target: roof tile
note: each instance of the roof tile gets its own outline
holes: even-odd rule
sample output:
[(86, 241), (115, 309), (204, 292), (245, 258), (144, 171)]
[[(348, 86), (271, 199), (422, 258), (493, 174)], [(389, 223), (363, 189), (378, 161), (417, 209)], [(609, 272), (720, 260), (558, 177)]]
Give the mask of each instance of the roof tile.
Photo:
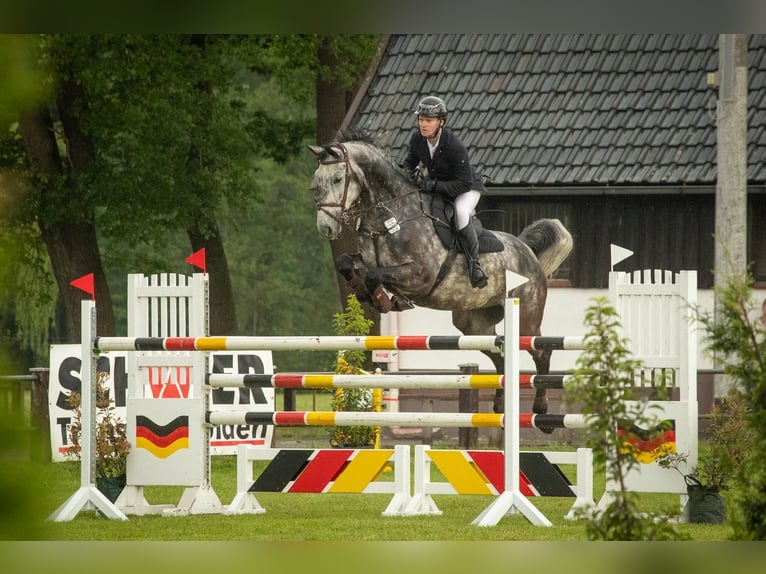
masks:
[[(451, 110), (450, 125), (459, 131), (481, 169), (492, 176), (494, 185), (657, 184), (661, 183), (710, 184), (715, 182), (716, 139), (715, 98), (706, 83), (706, 73), (718, 67), (718, 38), (716, 34), (629, 35), (621, 34), (433, 35), (394, 35), (351, 123), (370, 128), (382, 144), (398, 157), (404, 150), (414, 124), (409, 113), (423, 93), (442, 95)], [(749, 177), (764, 183), (766, 179), (766, 35), (751, 35), (748, 55)]]

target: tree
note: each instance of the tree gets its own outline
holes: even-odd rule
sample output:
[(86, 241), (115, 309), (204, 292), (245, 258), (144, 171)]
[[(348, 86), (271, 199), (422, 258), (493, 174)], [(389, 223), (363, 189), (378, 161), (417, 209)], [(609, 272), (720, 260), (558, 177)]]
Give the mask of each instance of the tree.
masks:
[[(91, 164), (94, 152), (92, 139), (88, 136), (80, 122), (80, 117), (86, 106), (82, 87), (74, 77), (75, 71), (64, 61), (58, 68), (58, 90), (47, 102), (32, 109), (23, 110), (19, 117), (18, 128), (27, 156), (37, 194), (38, 216), (37, 221), (42, 239), (46, 246), (63, 305), (67, 328), (66, 337), (73, 341), (79, 339), (81, 293), (69, 287), (70, 281), (92, 272), (97, 293), (98, 331), (106, 335), (114, 334), (114, 318), (110, 294), (101, 261), (96, 234), (93, 199), (81, 179)], [(52, 107), (58, 112), (57, 122), (50, 111)]]
[(99, 243), (107, 239), (120, 253), (152, 250), (182, 229), (187, 233), (192, 249), (207, 247), (212, 292), (211, 330), (227, 334), (236, 330), (233, 295), (217, 220), (225, 199), (245, 204), (252, 200), (255, 178), (252, 156), (254, 146), (249, 111), (237, 83), (243, 64), (239, 59), (240, 39), (175, 36), (76, 36), (57, 35), (41, 37), (41, 58), (47, 65), (51, 95), (45, 105), (22, 114), (18, 126), (28, 165), (36, 175), (31, 181), (36, 199), (30, 219), (36, 221), (47, 249), (65, 311), (64, 330), (70, 340), (78, 338), (80, 294), (69, 286), (70, 280), (90, 272), (95, 273), (100, 333), (113, 335), (115, 328), (109, 287), (105, 277)]
[[(331, 143), (341, 128), (354, 96), (362, 82), (380, 44), (380, 37), (369, 35), (300, 35), (276, 38), (274, 45), (275, 51), (283, 57), (284, 65), (278, 68), (277, 73), (288, 90), (297, 95), (314, 94), (316, 113), (316, 143), (321, 144)], [(344, 228), (338, 239), (330, 242), (333, 260), (339, 253), (357, 252), (356, 237), (352, 230)], [(350, 293), (341, 274), (335, 274), (338, 285), (339, 303), (344, 303)], [(296, 69), (306, 70), (306, 74), (295, 74)], [(308, 79), (314, 85), (308, 85), (304, 82)], [(368, 308), (366, 313), (373, 314), (372, 309)]]
[(726, 459), (736, 454), (746, 454), (743, 460), (729, 460), (735, 471), (736, 486), (732, 488), (730, 521), (734, 530), (734, 540), (766, 540), (766, 324), (762, 318), (753, 319), (754, 311), (761, 307), (761, 302), (755, 300), (751, 289), (753, 278), (749, 268), (743, 273), (739, 272), (736, 264), (732, 264), (722, 284), (715, 287), (716, 309), (712, 312), (695, 311), (704, 331), (703, 341), (706, 351), (717, 357), (731, 381), (728, 400), (745, 405), (746, 411), (739, 421), (732, 421), (736, 429), (743, 424), (756, 440), (750, 440), (744, 453), (735, 451), (736, 444), (725, 445)]
[[(40, 61), (45, 62), (50, 96), (43, 107), (28, 111), (19, 123), (21, 164), (27, 169), (35, 168), (36, 177), (28, 180), (27, 216), (13, 231), (28, 230), (31, 222), (40, 227), (40, 239), (45, 242), (60, 296), (67, 310), (63, 322), (70, 337), (77, 338), (80, 296), (68, 283), (77, 276), (95, 272), (100, 333), (114, 332), (108, 277), (116, 271), (173, 271), (164, 255), (181, 244), (178, 238), (185, 234), (193, 250), (206, 247), (211, 281), (211, 331), (228, 334), (239, 328), (224, 249), (232, 226), (219, 224), (228, 212), (247, 217), (262, 192), (260, 158), (268, 158), (282, 165), (304, 149), (305, 138), (313, 132), (315, 118), (292, 114), (295, 108), (280, 109), (258, 96), (263, 86), (279, 85), (279, 92), (294, 102), (314, 101), (319, 36), (56, 35), (40, 37)], [(358, 49), (358, 37), (331, 37), (330, 46), (351, 46), (344, 51), (337, 49), (338, 66), (334, 73), (349, 86), (350, 78), (358, 78), (368, 52)], [(118, 299), (124, 278), (110, 281)], [(299, 179), (304, 187), (310, 171)], [(3, 143), (16, 143), (2, 135)]]

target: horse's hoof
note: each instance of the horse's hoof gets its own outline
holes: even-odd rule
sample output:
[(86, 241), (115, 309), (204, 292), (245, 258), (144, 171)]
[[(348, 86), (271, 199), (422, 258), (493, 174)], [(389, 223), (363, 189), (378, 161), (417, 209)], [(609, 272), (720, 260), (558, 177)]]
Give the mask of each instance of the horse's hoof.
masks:
[(345, 253), (338, 256), (335, 260), (335, 265), (336, 271), (344, 277), (348, 281), (359, 277), (359, 274), (355, 272), (354, 263), (352, 257)]
[(548, 404), (547, 397), (535, 397), (532, 408), (534, 414), (546, 414), (548, 409)]
[(538, 427), (538, 431), (539, 430), (545, 434), (551, 434), (554, 432), (555, 428), (549, 427)]
[(382, 313), (388, 313), (392, 308), (392, 301), (379, 284), (372, 293), (372, 297), (375, 305), (378, 310)]

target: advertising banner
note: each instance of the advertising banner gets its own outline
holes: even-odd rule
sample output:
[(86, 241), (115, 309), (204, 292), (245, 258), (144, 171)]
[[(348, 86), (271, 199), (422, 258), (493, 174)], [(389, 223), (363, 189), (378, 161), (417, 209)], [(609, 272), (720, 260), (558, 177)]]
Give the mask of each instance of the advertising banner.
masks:
[[(70, 460), (65, 454), (70, 444), (69, 429), (72, 419), (72, 410), (68, 404), (68, 396), (74, 391), (79, 393), (81, 389), (80, 369), (81, 365), (81, 346), (76, 344), (51, 346), (50, 360), (49, 404), (51, 447), (53, 461)], [(251, 412), (275, 410), (274, 388), (228, 388), (212, 390), (210, 394), (210, 410), (217, 410)], [(235, 454), (237, 444), (245, 444), (268, 447), (272, 445), (273, 425), (222, 425), (211, 429), (210, 444), (212, 454)], [(212, 373), (248, 374), (259, 374), (274, 373), (271, 351), (234, 352), (224, 351), (211, 353), (209, 364)], [(152, 367), (143, 369), (146, 374), (146, 382), (154, 398), (175, 398), (188, 397), (191, 381), (190, 367)], [(100, 354), (97, 365), (97, 371), (110, 373), (105, 382), (114, 401), (115, 413), (121, 420), (127, 421), (126, 406), (128, 377), (126, 368), (127, 352), (109, 352)]]

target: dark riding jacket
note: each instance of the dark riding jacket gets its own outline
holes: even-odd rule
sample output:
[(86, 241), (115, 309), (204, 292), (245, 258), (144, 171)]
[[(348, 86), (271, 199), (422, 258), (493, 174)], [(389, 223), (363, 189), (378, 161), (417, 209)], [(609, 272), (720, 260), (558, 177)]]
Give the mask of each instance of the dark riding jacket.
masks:
[(449, 129), (443, 126), (438, 146), (431, 159), (427, 141), (417, 130), (411, 137), (407, 153), (402, 163), (402, 167), (411, 172), (421, 163), (427, 168), (429, 177), (436, 180), (434, 191), (454, 198), (461, 194), (471, 190), (484, 191), (484, 186), (481, 178), (472, 167), (469, 160), (467, 149), (460, 139)]

